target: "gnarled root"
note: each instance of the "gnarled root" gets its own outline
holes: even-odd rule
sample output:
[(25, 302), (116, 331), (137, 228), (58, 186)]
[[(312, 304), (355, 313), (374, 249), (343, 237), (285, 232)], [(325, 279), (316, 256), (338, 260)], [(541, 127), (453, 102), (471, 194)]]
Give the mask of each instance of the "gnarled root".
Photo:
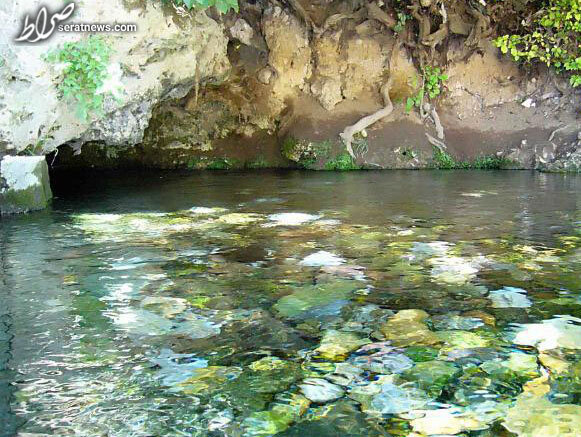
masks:
[(445, 143), (435, 138), (426, 132), (425, 134), (428, 140), (432, 145), (436, 147), (441, 151), (442, 151), (448, 148), (447, 147)]
[(422, 106), (424, 106), (424, 110), (427, 115), (429, 114), (434, 123), (436, 129), (437, 135), (440, 140), (444, 140), (444, 129), (437, 112), (435, 106), (429, 103), (426, 103)]
[(386, 83), (382, 86), (381, 91), (384, 101), (384, 108), (381, 109), (372, 114), (368, 115), (364, 117), (354, 124), (345, 128), (340, 137), (345, 145), (348, 152), (353, 159), (356, 159), (355, 155), (352, 148), (353, 137), (358, 133), (391, 114), (393, 110), (393, 105), (389, 96), (389, 91), (392, 79), (390, 77)]

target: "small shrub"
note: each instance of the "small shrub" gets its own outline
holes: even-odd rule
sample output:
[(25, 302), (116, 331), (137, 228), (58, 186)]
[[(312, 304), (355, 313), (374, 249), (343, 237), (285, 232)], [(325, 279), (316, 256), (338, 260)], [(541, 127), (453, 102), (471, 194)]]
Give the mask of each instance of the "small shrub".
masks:
[(400, 33), (405, 29), (406, 23), (406, 22), (412, 18), (409, 14), (402, 12), (397, 12), (397, 22), (393, 29), (395, 33)]
[(327, 158), (332, 148), (332, 143), (329, 141), (315, 142), (311, 142), (303, 140), (298, 140), (293, 137), (288, 137), (283, 143), (281, 149), (281, 154), (287, 159), (297, 163), (302, 167), (307, 169), (312, 168), (319, 160)]
[(62, 80), (57, 86), (64, 99), (76, 102), (78, 115), (82, 120), (87, 120), (90, 114), (102, 110), (104, 94), (97, 94), (97, 90), (101, 87), (108, 76), (107, 69), (112, 51), (102, 38), (94, 36), (77, 42), (68, 42), (60, 49), (49, 52), (46, 57), (47, 61), (54, 63), (61, 63), (65, 65), (62, 75)]
[(560, 72), (571, 72), (570, 82), (573, 87), (581, 86), (581, 3), (577, 0), (548, 0), (541, 9), (532, 15), (532, 20), (522, 20), (526, 33), (521, 34), (502, 35), (493, 42), (504, 54), (508, 54), (517, 62), (529, 63), (535, 61), (542, 62)]
[(479, 157), (474, 160), (471, 165), (471, 168), (476, 169), (501, 169), (509, 167), (515, 163), (509, 159), (504, 157), (490, 156), (482, 156), (484, 157)]

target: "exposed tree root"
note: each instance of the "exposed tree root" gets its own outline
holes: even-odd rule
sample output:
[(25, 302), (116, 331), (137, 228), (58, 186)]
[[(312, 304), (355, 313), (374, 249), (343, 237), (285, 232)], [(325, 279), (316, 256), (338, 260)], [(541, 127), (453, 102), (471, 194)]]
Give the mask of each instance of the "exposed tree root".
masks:
[(561, 131), (564, 130), (570, 126), (571, 125), (565, 125), (556, 129), (551, 133), (549, 138), (548, 141), (551, 142), (556, 134)]
[(370, 3), (367, 5), (368, 17), (377, 21), (378, 21), (387, 27), (391, 29), (395, 27), (397, 23), (395, 19), (394, 19), (384, 11), (375, 3)]
[(444, 142), (441, 141), (435, 138), (428, 133), (426, 132), (425, 134), (429, 142), (436, 147), (441, 151), (448, 149)]
[(353, 125), (346, 127), (340, 136), (348, 152), (353, 159), (357, 159), (356, 158), (352, 148), (353, 137), (368, 127), (391, 114), (393, 110), (393, 105), (389, 96), (389, 91), (391, 86), (392, 78), (390, 77), (386, 83), (382, 86), (381, 91), (384, 101), (384, 108), (381, 109), (372, 114), (365, 116)]
[(436, 127), (437, 135), (440, 140), (444, 140), (444, 129), (442, 125), (438, 114), (435, 108), (435, 106), (428, 104), (429, 107), (426, 109), (430, 114), (434, 123), (435, 127)]

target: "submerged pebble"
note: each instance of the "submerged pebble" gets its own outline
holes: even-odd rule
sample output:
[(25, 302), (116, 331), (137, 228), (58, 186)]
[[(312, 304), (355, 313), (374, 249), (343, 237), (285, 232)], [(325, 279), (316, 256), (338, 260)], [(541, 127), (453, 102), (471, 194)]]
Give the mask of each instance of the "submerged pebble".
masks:
[(313, 402), (318, 403), (326, 403), (338, 399), (344, 395), (344, 391), (342, 388), (323, 379), (317, 378), (307, 378), (299, 386), (304, 396)]

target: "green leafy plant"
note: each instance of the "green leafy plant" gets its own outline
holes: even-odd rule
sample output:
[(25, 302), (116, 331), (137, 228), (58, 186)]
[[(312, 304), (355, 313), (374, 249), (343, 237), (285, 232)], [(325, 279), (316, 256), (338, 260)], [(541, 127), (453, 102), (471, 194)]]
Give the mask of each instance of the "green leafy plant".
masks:
[(97, 94), (97, 90), (102, 86), (108, 75), (107, 70), (112, 50), (101, 37), (91, 36), (89, 38), (76, 42), (66, 42), (62, 48), (49, 52), (45, 59), (52, 63), (61, 63), (65, 65), (62, 74), (62, 79), (57, 87), (64, 99), (76, 102), (78, 115), (82, 120), (87, 120), (90, 114), (102, 110), (104, 94)]
[(458, 161), (447, 152), (435, 146), (433, 148), (433, 157), (434, 167), (440, 169), (472, 169), (487, 170), (504, 169), (512, 166), (515, 163), (508, 158), (496, 156), (481, 156), (476, 158), (472, 161)]
[(173, 0), (175, 4), (179, 5), (183, 5), (189, 9), (199, 9), (203, 10), (213, 6), (221, 13), (227, 13), (231, 8), (238, 13), (239, 9), (238, 0)]
[(231, 158), (217, 158), (207, 164), (206, 169), (209, 170), (226, 170), (240, 167), (240, 163), (237, 159)]
[(581, 2), (577, 0), (547, 0), (541, 9), (532, 15), (532, 20), (528, 21), (523, 20), (526, 33), (507, 35), (503, 35), (495, 39), (494, 43), (504, 54), (508, 54), (517, 62), (529, 63), (535, 61), (544, 63), (560, 72), (571, 72), (570, 82), (573, 87), (581, 86)]
[(358, 170), (361, 168), (353, 160), (351, 156), (347, 153), (343, 153), (326, 162), (324, 166), (324, 170), (335, 171), (345, 171)]
[(443, 82), (447, 80), (448, 76), (442, 73), (440, 67), (425, 66), (423, 70), (423, 85), (416, 95), (411, 97), (408, 97), (406, 101), (406, 112), (410, 112), (413, 107), (419, 107), (426, 96), (433, 100), (442, 93), (443, 86)]
[(393, 28), (394, 32), (399, 33), (401, 33), (405, 28), (406, 23), (409, 19), (413, 18), (410, 15), (403, 12), (398, 12), (397, 15), (397, 22), (395, 26)]

